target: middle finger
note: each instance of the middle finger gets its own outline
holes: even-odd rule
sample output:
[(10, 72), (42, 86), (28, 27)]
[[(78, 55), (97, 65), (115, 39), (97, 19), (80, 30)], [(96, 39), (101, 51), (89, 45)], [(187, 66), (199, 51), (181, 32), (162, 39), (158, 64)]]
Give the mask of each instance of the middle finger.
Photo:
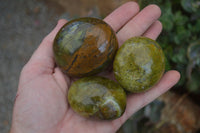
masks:
[(137, 36), (141, 36), (156, 20), (160, 17), (161, 13), (161, 11), (159, 7), (155, 5), (149, 5), (140, 12), (127, 23), (117, 34), (118, 40), (120, 45), (126, 40), (132, 37)]

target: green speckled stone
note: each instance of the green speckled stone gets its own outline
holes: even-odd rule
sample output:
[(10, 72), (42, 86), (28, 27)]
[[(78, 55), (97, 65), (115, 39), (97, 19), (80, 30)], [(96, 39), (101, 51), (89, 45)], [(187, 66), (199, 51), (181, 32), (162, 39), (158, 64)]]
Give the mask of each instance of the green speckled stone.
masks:
[(96, 74), (105, 69), (112, 64), (115, 55), (118, 48), (118, 42), (115, 33), (109, 25), (102, 20), (95, 18), (91, 18), (87, 17), (85, 18), (81, 18), (70, 21), (63, 26), (57, 34), (55, 38), (53, 47), (54, 55), (56, 63), (68, 76), (75, 77), (79, 77), (90, 76)]
[(68, 94), (68, 100), (70, 105), (72, 109), (80, 115), (86, 117), (94, 118), (97, 119), (101, 119), (105, 120), (114, 119), (119, 117), (124, 113), (126, 105), (126, 95), (124, 91), (121, 87), (120, 85), (109, 79), (101, 77), (85, 77), (83, 78), (78, 80), (73, 83), (70, 88)]
[(142, 92), (146, 90), (147, 90), (153, 86), (159, 81), (162, 76), (165, 69), (165, 61), (163, 52), (161, 48), (157, 42), (151, 39), (144, 37), (133, 37), (125, 42), (119, 49), (114, 60), (113, 68), (114, 70), (114, 74), (116, 79), (125, 90), (132, 92)]

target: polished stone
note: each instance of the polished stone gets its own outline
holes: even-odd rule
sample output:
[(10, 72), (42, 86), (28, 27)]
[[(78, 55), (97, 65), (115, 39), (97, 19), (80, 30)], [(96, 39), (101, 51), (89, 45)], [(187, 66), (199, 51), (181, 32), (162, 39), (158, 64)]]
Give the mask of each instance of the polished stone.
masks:
[(163, 52), (161, 48), (157, 42), (151, 39), (144, 37), (135, 37), (126, 41), (119, 49), (116, 55), (113, 66), (114, 70), (114, 74), (116, 79), (122, 86), (122, 87), (128, 91), (133, 92), (142, 92), (148, 90), (158, 82), (162, 76), (165, 69), (165, 60)]
[(105, 120), (111, 119), (115, 119), (119, 117), (124, 113), (126, 105), (126, 96), (125, 92), (121, 86), (115, 82), (109, 79), (101, 77), (85, 77), (83, 78), (78, 80), (73, 83), (70, 88), (68, 94), (68, 100), (70, 105), (72, 109), (80, 115), (85, 117), (101, 119), (107, 119)]
[(115, 33), (110, 26), (103, 21), (99, 19), (93, 18), (80, 18), (71, 21), (64, 25), (58, 33), (55, 38), (53, 48), (56, 62), (59, 67), (68, 75), (74, 77), (80, 77), (93, 75), (98, 73), (108, 67), (112, 62), (116, 52), (118, 48), (118, 42)]

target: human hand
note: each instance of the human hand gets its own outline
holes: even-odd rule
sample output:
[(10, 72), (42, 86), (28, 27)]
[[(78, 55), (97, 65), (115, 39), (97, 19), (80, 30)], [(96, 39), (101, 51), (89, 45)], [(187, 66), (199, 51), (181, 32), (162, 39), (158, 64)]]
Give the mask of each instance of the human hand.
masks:
[[(165, 73), (160, 81), (156, 85), (146, 92), (128, 95), (127, 100), (127, 107), (123, 115), (119, 119), (108, 121), (96, 121), (81, 117), (73, 111), (68, 103), (66, 96), (71, 83), (73, 80), (66, 76), (61, 71), (55, 64), (53, 57), (53, 52), (52, 48), (54, 39), (56, 34), (59, 30), (67, 21), (65, 20), (60, 20), (54, 30), (48, 35), (44, 39), (29, 61), (24, 67), (21, 73), (14, 109), (13, 114), (13, 120), (12, 122), (11, 133), (65, 133), (63, 132), (76, 133), (82, 132), (89, 133), (109, 133), (116, 132), (121, 125), (134, 113), (149, 103), (175, 85), (180, 78), (180, 74), (176, 71), (172, 70)], [(117, 33), (117, 37), (120, 45), (126, 40), (134, 36), (145, 36), (155, 40), (159, 35), (162, 29), (161, 23), (157, 20), (160, 16), (161, 12), (158, 6), (150, 5), (139, 12), (139, 6), (134, 2), (128, 2), (117, 9), (104, 19)], [(103, 75), (112, 78), (113, 72)]]

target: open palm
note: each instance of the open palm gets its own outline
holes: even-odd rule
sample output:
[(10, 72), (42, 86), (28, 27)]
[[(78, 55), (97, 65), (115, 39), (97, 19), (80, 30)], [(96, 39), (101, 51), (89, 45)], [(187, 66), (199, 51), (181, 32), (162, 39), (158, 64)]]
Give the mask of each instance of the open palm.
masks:
[[(68, 103), (67, 98), (67, 92), (72, 80), (61, 72), (59, 68), (55, 66), (55, 63), (53, 57), (52, 45), (56, 34), (59, 30), (67, 21), (65, 20), (60, 20), (54, 30), (46, 37), (44, 39), (29, 61), (24, 67), (21, 73), (18, 90), (14, 107), (11, 133), (67, 133), (65, 132), (74, 133), (82, 132), (87, 133), (111, 133), (116, 132), (119, 127), (134, 113), (149, 103), (172, 87), (178, 81), (180, 76), (178, 72), (173, 70), (166, 72), (160, 81), (148, 91), (143, 93), (129, 95), (127, 99), (127, 107), (123, 116), (115, 120), (109, 121), (96, 121), (84, 118), (73, 112)], [(155, 5), (150, 5), (139, 12), (139, 6), (134, 2), (128, 2), (117, 9), (104, 19), (117, 33), (118, 40), (120, 45), (126, 40), (134, 36), (145, 36), (156, 40), (162, 29), (161, 23), (157, 20), (160, 16), (161, 12), (159, 8)], [(103, 76), (112, 78), (112, 72)]]

